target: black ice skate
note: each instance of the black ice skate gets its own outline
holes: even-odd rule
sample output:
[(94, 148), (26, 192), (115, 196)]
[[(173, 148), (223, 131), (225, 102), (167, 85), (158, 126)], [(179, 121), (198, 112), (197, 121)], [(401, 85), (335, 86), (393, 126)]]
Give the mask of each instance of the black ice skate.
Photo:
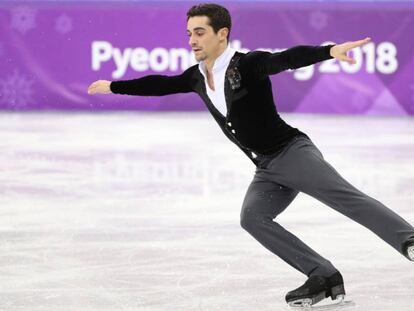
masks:
[(330, 297), (335, 302), (328, 305), (324, 305), (323, 307), (340, 306), (352, 303), (351, 301), (345, 301), (345, 290), (342, 275), (338, 272), (329, 277), (317, 276), (311, 276), (303, 285), (296, 289), (287, 293), (286, 300), (290, 307), (299, 308), (313, 308), (311, 307), (324, 299)]

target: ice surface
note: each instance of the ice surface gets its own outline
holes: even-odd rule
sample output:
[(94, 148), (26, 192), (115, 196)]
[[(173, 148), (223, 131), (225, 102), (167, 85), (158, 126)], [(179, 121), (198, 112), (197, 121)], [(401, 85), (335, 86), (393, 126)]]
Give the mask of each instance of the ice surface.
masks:
[[(205, 113), (68, 113), (4, 113), (0, 114), (0, 310), (239, 310), (285, 310), (284, 294), (304, 283), (305, 277), (263, 247), (240, 226), (240, 211), (243, 198), (254, 172), (254, 166), (246, 156), (222, 134), (212, 117)], [(281, 114), (287, 122), (307, 133), (332, 165), (348, 180), (358, 188), (382, 202), (410, 222), (414, 224), (414, 118), (393, 118)], [(372, 233), (309, 196), (301, 193), (277, 220), (334, 264), (344, 276), (348, 297), (357, 303), (353, 310), (371, 311), (411, 310), (414, 297), (414, 263), (409, 261)]]

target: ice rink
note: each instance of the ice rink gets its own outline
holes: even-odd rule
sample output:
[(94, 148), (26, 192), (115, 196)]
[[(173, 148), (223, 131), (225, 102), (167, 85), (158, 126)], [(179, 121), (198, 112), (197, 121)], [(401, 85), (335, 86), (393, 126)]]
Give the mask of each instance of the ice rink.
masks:
[[(306, 278), (262, 246), (240, 226), (240, 211), (244, 196), (255, 170), (253, 163), (232, 143), (228, 141), (209, 113), (50, 113), (42, 112), (21, 114), (2, 112), (0, 116), (0, 192), (0, 310), (95, 310), (218, 310), (222, 311), (289, 310), (284, 299), (286, 292), (300, 286)], [(307, 133), (329, 162), (353, 185), (380, 201), (414, 225), (414, 118), (281, 114), (289, 124)], [(333, 263), (343, 275), (348, 296), (357, 305), (346, 309), (366, 311), (414, 310), (414, 265), (371, 232), (302, 192), (276, 220)]]

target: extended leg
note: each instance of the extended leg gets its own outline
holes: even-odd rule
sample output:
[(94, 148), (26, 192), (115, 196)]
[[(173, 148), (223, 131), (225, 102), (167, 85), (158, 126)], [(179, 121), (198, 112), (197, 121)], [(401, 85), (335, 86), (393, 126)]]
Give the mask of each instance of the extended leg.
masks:
[(408, 241), (414, 241), (414, 228), (402, 218), (383, 204), (358, 190), (343, 178), (329, 163), (325, 161), (322, 154), (312, 141), (305, 138), (300, 138), (285, 151), (270, 162), (267, 167), (259, 170), (259, 176), (273, 181), (278, 182), (308, 194), (369, 229), (406, 257), (405, 246)]

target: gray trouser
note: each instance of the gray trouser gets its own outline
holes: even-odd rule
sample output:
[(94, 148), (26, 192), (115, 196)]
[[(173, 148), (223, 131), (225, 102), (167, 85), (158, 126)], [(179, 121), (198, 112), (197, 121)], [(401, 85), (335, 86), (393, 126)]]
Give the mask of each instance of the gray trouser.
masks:
[(279, 214), (292, 202), (299, 192), (306, 193), (369, 229), (405, 256), (403, 245), (408, 241), (414, 241), (414, 227), (380, 202), (361, 192), (344, 179), (329, 163), (325, 161), (322, 154), (309, 138), (302, 136), (298, 136), (293, 139), (281, 152), (274, 156), (258, 156), (259, 163), (254, 178), (247, 191), (241, 211), (241, 226), (265, 247), (296, 269), (308, 276), (315, 275), (329, 276), (337, 271), (330, 261), (322, 257), (295, 236), (273, 220)]

